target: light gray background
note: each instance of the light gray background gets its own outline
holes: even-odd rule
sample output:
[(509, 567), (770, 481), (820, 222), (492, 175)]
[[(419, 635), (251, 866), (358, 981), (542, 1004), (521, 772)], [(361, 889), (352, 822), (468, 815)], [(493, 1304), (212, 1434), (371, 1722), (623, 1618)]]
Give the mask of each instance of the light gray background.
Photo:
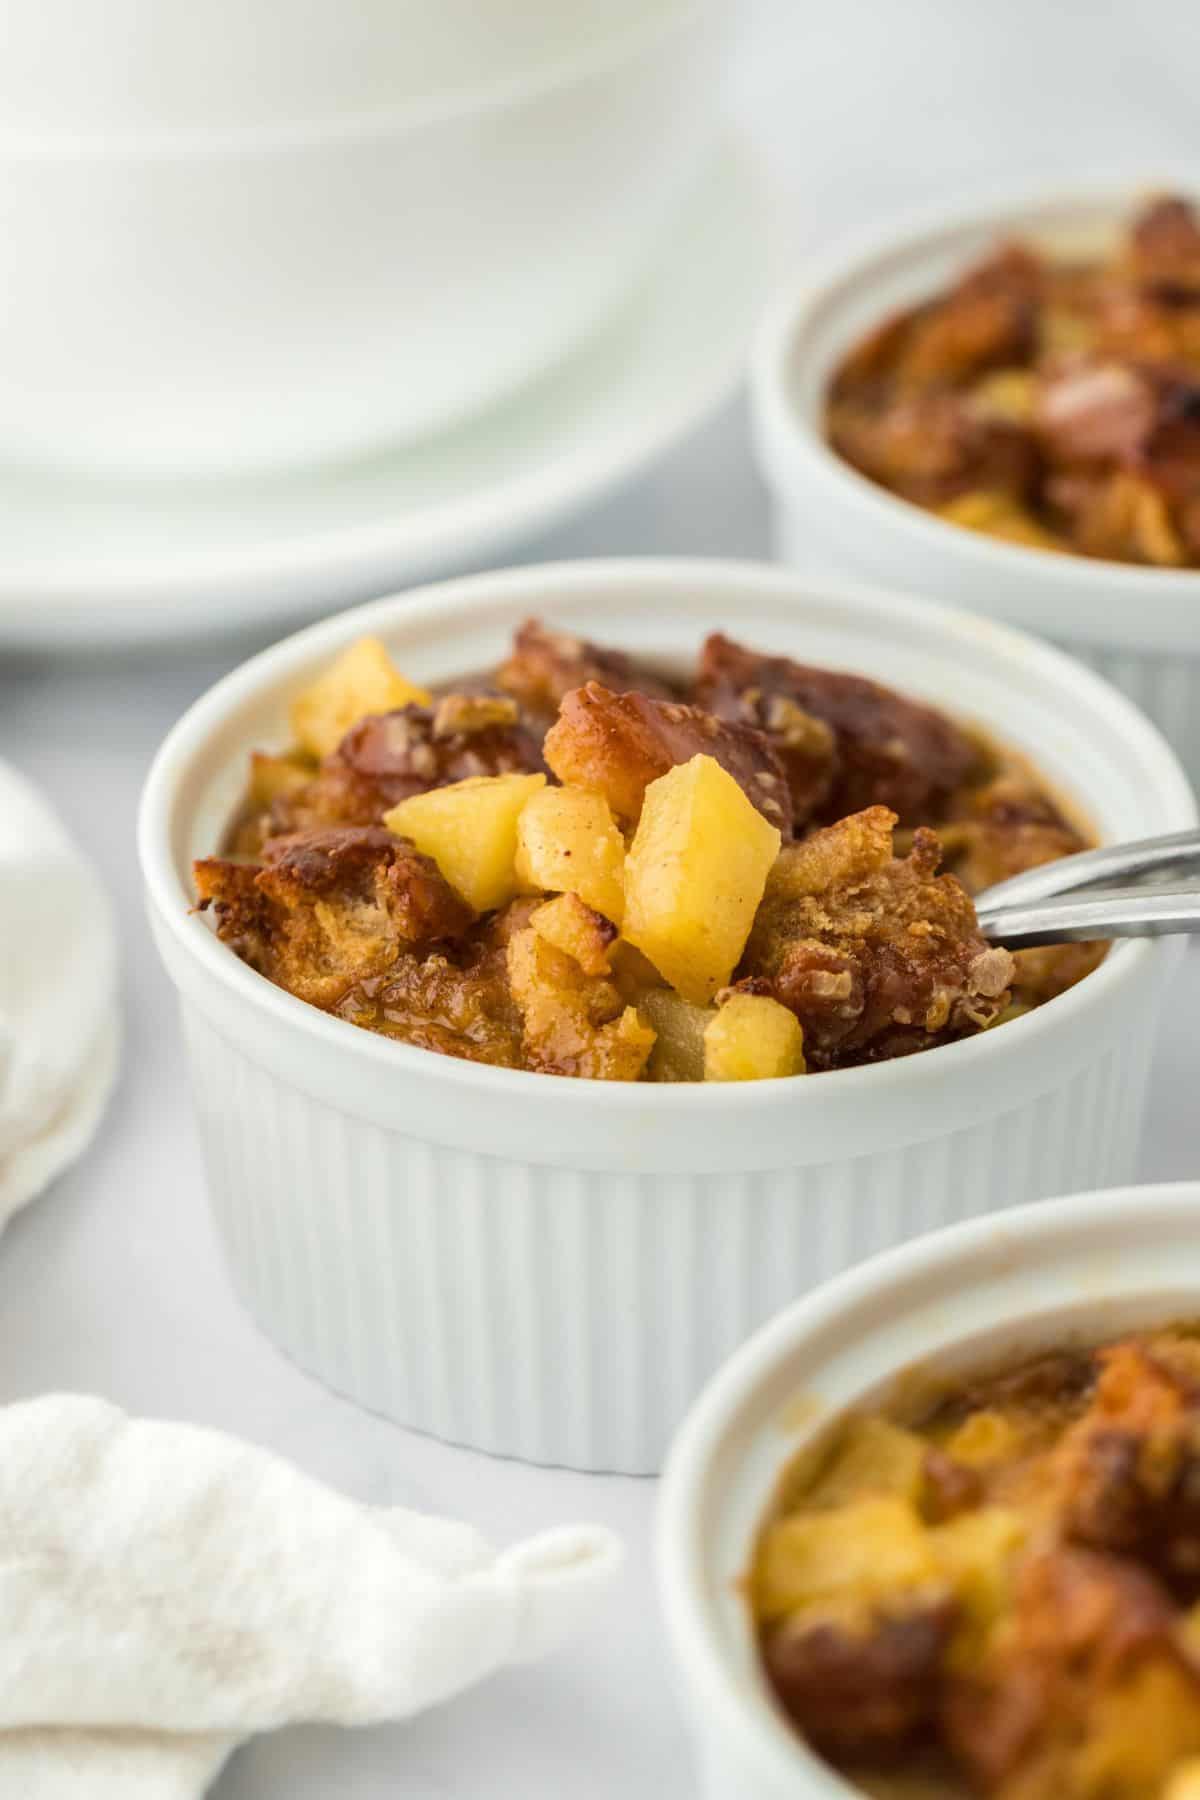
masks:
[[(628, 1538), (629, 1569), (588, 1638), (540, 1669), (512, 1674), (410, 1725), (352, 1735), (312, 1728), (258, 1742), (237, 1757), (217, 1789), (219, 1800), (413, 1797), (660, 1800), (692, 1789), (650, 1589), (651, 1483), (535, 1471), (440, 1447), (360, 1414), (293, 1371), (240, 1314), (224, 1280), (207, 1216), (170, 994), (142, 925), (132, 837), (136, 794), (153, 747), (184, 705), (243, 654), (247, 645), (213, 645), (202, 654), (149, 660), (0, 662), (0, 750), (44, 785), (103, 870), (120, 905), (128, 1034), (123, 1081), (99, 1140), (83, 1164), (11, 1227), (0, 1247), (0, 1401), (56, 1388), (93, 1389), (136, 1411), (213, 1423), (277, 1449), (316, 1475), (362, 1498), (466, 1516), (499, 1542), (571, 1517), (605, 1520)], [(981, 183), (1126, 170), (1137, 176), (1200, 158), (1196, 104), (1200, 15), (1193, 7), (1142, 1), (1136, 8), (1042, 0), (836, 0), (760, 0), (742, 7), (744, 37), (730, 81), (733, 109), (760, 145), (782, 193), (794, 250), (926, 199), (966, 200)], [(738, 405), (681, 448), (650, 477), (535, 547), (530, 556), (659, 551), (766, 556), (767, 514)], [(1159, 1180), (1200, 1174), (1195, 1118), (1200, 949), (1175, 993), (1158, 1052), (1142, 1173)]]

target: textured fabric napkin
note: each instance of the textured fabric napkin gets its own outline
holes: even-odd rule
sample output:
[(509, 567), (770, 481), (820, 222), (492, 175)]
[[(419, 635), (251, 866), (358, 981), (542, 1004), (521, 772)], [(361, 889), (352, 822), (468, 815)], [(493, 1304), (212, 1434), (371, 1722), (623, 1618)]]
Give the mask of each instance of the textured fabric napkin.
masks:
[(99, 1121), (114, 1083), (118, 1062), (117, 965), (112, 911), (98, 878), (34, 788), (6, 764), (0, 763), (0, 1227), (84, 1150)]
[(563, 1641), (620, 1565), (619, 1541), (603, 1528), (561, 1528), (498, 1555), (470, 1528), (399, 1510), (366, 1508), (314, 1482), (270, 1454), (205, 1428), (130, 1419), (103, 1400), (53, 1396), (0, 1409), (0, 1793), (28, 1800), (192, 1800), (203, 1793), (240, 1739), (298, 1720), (356, 1725), (401, 1718), (443, 1700), (506, 1664), (534, 1659)]

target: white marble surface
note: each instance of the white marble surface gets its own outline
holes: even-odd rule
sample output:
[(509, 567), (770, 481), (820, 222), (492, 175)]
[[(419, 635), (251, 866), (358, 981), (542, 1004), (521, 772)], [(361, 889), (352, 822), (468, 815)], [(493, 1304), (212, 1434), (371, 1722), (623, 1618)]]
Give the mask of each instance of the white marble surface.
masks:
[[(444, 1448), (357, 1413), (294, 1371), (244, 1319), (227, 1289), (207, 1216), (170, 992), (143, 931), (132, 840), (136, 793), (154, 745), (185, 703), (246, 651), (214, 637), (206, 652), (178, 658), (0, 662), (0, 751), (43, 783), (101, 867), (120, 903), (128, 1034), (124, 1078), (100, 1138), (85, 1162), (11, 1227), (0, 1246), (0, 1401), (61, 1387), (96, 1390), (135, 1410), (214, 1423), (271, 1446), (354, 1495), (466, 1516), (500, 1542), (562, 1519), (590, 1517), (615, 1525), (629, 1540), (629, 1569), (590, 1636), (543, 1668), (512, 1674), (412, 1724), (352, 1735), (311, 1728), (260, 1741), (237, 1756), (217, 1789), (219, 1800), (380, 1800), (392, 1798), (654, 1800), (691, 1791), (650, 1585), (651, 1483), (537, 1471)], [(759, 0), (745, 7), (747, 39), (732, 80), (737, 104), (789, 194), (797, 248), (894, 206), (1016, 173), (1164, 166), (1186, 155), (1194, 140), (1193, 83), (1200, 14), (1147, 0), (1133, 14), (1073, 0), (985, 7), (980, 0), (840, 1), (834, 9), (799, 0)], [(644, 482), (529, 552), (538, 556), (633, 551), (766, 555), (766, 506), (752, 469), (741, 408), (729, 410)], [(1150, 1180), (1200, 1173), (1195, 1107), (1200, 948), (1174, 994), (1159, 1046), (1142, 1172)]]

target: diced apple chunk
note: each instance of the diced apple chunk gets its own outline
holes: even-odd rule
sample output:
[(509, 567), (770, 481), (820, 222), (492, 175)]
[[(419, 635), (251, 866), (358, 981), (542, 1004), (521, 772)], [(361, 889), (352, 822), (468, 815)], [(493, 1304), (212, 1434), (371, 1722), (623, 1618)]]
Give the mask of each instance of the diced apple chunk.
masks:
[(636, 1002), (639, 1013), (657, 1034), (648, 1069), (649, 1078), (660, 1081), (702, 1081), (705, 1077), (705, 1030), (716, 1015), (712, 1007), (701, 1007), (684, 1000), (670, 988), (652, 987), (639, 994)]
[(348, 647), (313, 683), (295, 696), (290, 709), (290, 724), (298, 746), (320, 758), (335, 750), (352, 726), (367, 715), (393, 711), (410, 704), (431, 706), (432, 694), (406, 679), (396, 668), (381, 640), (366, 636)]
[(276, 755), (255, 751), (250, 756), (250, 777), (245, 804), (248, 812), (262, 812), (268, 810), (276, 799), (301, 787), (313, 779), (314, 766), (301, 755), (290, 753)]
[(803, 1491), (807, 1509), (826, 1511), (869, 1495), (890, 1495), (905, 1499), (919, 1509), (924, 1496), (928, 1445), (918, 1434), (876, 1414), (850, 1417), (844, 1422), (815, 1480)]
[(522, 887), (531, 891), (575, 892), (585, 904), (619, 925), (624, 911), (623, 878), (626, 846), (608, 805), (602, 795), (571, 788), (546, 786), (530, 797), (518, 821), (517, 875)]
[(1029, 1531), (1029, 1519), (1016, 1509), (985, 1505), (959, 1515), (933, 1529), (930, 1534), (940, 1566), (954, 1588), (962, 1613), (960, 1627), (976, 1635), (991, 1628), (1010, 1603), (1014, 1559)]
[(741, 1081), (792, 1076), (804, 1073), (803, 1030), (795, 1014), (770, 996), (735, 993), (720, 1007), (704, 1033), (704, 1079), (710, 1081)]
[(897, 1496), (868, 1496), (828, 1512), (789, 1515), (770, 1526), (760, 1542), (754, 1576), (757, 1613), (768, 1620), (816, 1606), (836, 1607), (871, 1606), (887, 1595), (892, 1601), (909, 1592), (937, 1585), (941, 1573), (930, 1534), (911, 1502)]
[(486, 912), (504, 904), (517, 893), (516, 856), (518, 816), (532, 793), (544, 783), (545, 775), (512, 773), (486, 777), (474, 777), (407, 798), (384, 816), (384, 825), (398, 836), (407, 838), (434, 861), (447, 881), (476, 912)]
[(744, 948), (771, 867), (780, 851), (781, 835), (752, 804), (736, 781), (712, 758), (700, 754), (649, 784), (636, 834), (626, 857), (624, 934), (686, 1000), (703, 1006), (728, 982)]

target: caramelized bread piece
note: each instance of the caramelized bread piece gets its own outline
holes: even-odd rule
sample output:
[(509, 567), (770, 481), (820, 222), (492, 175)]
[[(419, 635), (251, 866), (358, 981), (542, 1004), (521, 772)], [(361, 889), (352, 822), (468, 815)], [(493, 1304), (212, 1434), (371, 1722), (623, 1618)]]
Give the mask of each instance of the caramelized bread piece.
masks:
[(623, 652), (601, 647), (564, 632), (551, 630), (535, 619), (526, 620), (516, 633), (510, 657), (500, 666), (495, 678), (498, 686), (515, 697), (531, 716), (549, 724), (567, 693), (594, 680), (618, 695), (635, 690), (652, 698), (671, 699), (675, 691), (665, 680), (636, 665), (633, 659)]
[(766, 1632), (761, 1651), (772, 1688), (788, 1715), (812, 1744), (832, 1755), (846, 1758), (893, 1761), (935, 1718), (942, 1687), (942, 1661), (955, 1626), (955, 1609), (951, 1601), (918, 1598), (915, 1603), (860, 1621), (787, 1618)]
[(914, 311), (896, 360), (895, 377), (902, 388), (914, 390), (960, 386), (988, 370), (1020, 364), (1033, 351), (1036, 315), (1032, 286), (1036, 286), (1036, 263), (1019, 250), (990, 260), (968, 274), (945, 299)]
[(936, 389), (926, 392), (897, 394), (885, 407), (848, 402), (832, 404), (827, 423), (832, 444), (845, 459), (871, 479), (921, 506), (941, 507), (966, 492), (984, 490), (1025, 498), (1034, 486), (1041, 461), (1036, 436), (1025, 426), (979, 411), (970, 395)]
[(426, 1050), (496, 1066), (523, 1068), (523, 1023), (508, 982), (504, 914), (493, 920), (475, 929), (464, 942), (421, 952), (403, 951), (382, 975), (353, 984), (336, 1006), (337, 1015), (361, 1027)]
[(522, 721), (516, 703), (505, 696), (452, 694), (443, 697), (428, 708), (411, 705), (389, 713), (368, 715), (355, 724), (308, 782), (290, 784), (257, 819), (257, 844), (243, 827), (237, 847), (257, 850), (270, 836), (335, 825), (377, 825), (388, 810), (405, 798), (472, 777), (519, 772), (536, 772), (544, 769), (537, 737)]
[(999, 1800), (1145, 1800), (1159, 1793), (1175, 1762), (1200, 1750), (1200, 1681), (1176, 1634), (1176, 1613), (1163, 1586), (1133, 1562), (1064, 1546), (1029, 1555), (1018, 1572), (1012, 1619), (976, 1668), (946, 1674), (942, 1716), (943, 1736), (975, 1790)]
[(1015, 875), (1087, 848), (1086, 841), (1069, 823), (1047, 795), (1021, 769), (1003, 769), (983, 785), (962, 791), (951, 804), (948, 820), (939, 827), (949, 865), (969, 892), (976, 894)]
[(955, 877), (937, 874), (941, 848), (933, 832), (918, 829), (910, 856), (898, 861), (891, 852), (895, 814), (876, 806), (783, 849), (771, 874), (739, 971), (739, 985), (752, 992), (767, 992), (792, 1009), (801, 1021), (809, 1067), (825, 1069), (893, 1057), (979, 1031), (994, 1022), (1008, 1004), (1014, 961), (1007, 951), (987, 944), (979, 932), (971, 900)]
[(1193, 296), (1200, 302), (1200, 219), (1191, 205), (1179, 196), (1162, 195), (1148, 204), (1136, 218), (1130, 231), (1129, 262), (1132, 273), (1139, 282), (1160, 293), (1165, 289), (1169, 298), (1178, 300)]
[(772, 739), (772, 708), (783, 702), (827, 726), (832, 735), (832, 767), (812, 781), (810, 813), (821, 819), (838, 819), (872, 805), (891, 807), (903, 825), (936, 821), (950, 796), (970, 776), (979, 754), (969, 738), (941, 713), (903, 697), (866, 678), (802, 665), (783, 657), (771, 657), (751, 652), (719, 633), (710, 635), (703, 646), (695, 689), (698, 704), (723, 719), (762, 723)]
[(525, 1066), (545, 1073), (609, 1080), (638, 1080), (654, 1047), (655, 1035), (607, 976), (588, 974), (578, 961), (537, 930), (535, 913), (533, 925), (512, 937), (508, 950), (508, 973), (513, 996), (522, 1016)]
[(563, 892), (539, 907), (530, 917), (530, 926), (537, 935), (573, 959), (586, 975), (599, 977), (612, 975), (611, 953), (618, 935), (616, 926), (604, 915), (587, 905), (576, 892)]
[(1152, 479), (1147, 456), (1140, 457), (1138, 470), (1100, 465), (1066, 468), (1047, 482), (1046, 505), (1078, 553), (1106, 559), (1169, 567), (1180, 566), (1185, 560), (1185, 543), (1172, 517), (1168, 498), (1159, 483)]
[[(948, 866), (972, 895), (1013, 876), (1087, 848), (1087, 840), (1069, 824), (1051, 800), (1021, 768), (1007, 768), (979, 788), (964, 790), (951, 805), (951, 821), (938, 827)], [(1072, 943), (1019, 951), (1015, 958), (1014, 1001), (1025, 1007), (1037, 1006), (1070, 988), (1099, 965), (1108, 950), (1106, 944)]]
[(616, 816), (632, 824), (640, 817), (646, 787), (673, 768), (701, 754), (713, 758), (732, 776), (759, 812), (787, 838), (792, 830), (792, 807), (787, 777), (777, 752), (763, 732), (737, 722), (724, 722), (696, 706), (650, 698), (640, 693), (615, 694), (594, 681), (564, 697), (558, 721), (544, 740), (546, 762), (563, 783), (602, 794)]
[(804, 707), (795, 695), (760, 677), (770, 660), (756, 656), (719, 634), (711, 634), (702, 647), (694, 695), (699, 705), (723, 720), (739, 723), (763, 732), (776, 749), (787, 776), (796, 829), (809, 822), (828, 801), (834, 785), (838, 762), (836, 737), (829, 723)]
[(1189, 1601), (1200, 1594), (1200, 1432), (1196, 1412), (1198, 1367), (1196, 1342), (1179, 1340), (1176, 1367), (1162, 1349), (1131, 1340), (1097, 1352), (1101, 1372), (1086, 1413), (1065, 1434), (1054, 1461), (1066, 1533), (1078, 1544), (1140, 1559), (1162, 1576), (1176, 1596)]
[(402, 712), (363, 719), (343, 740), (336, 754), (341, 764), (374, 785), (390, 805), (419, 792), (477, 777), (540, 771), (543, 766), (537, 739), (523, 723), (516, 702), (502, 696), (451, 693), (440, 698), (432, 709), (408, 708)]
[(384, 972), (404, 947), (450, 940), (464, 935), (473, 916), (428, 858), (381, 828), (340, 827), (299, 833), (268, 841), (261, 865), (211, 859), (197, 863), (194, 871), (201, 907), (214, 907), (219, 935), (246, 961), (289, 992), (324, 1008), (336, 1004), (352, 983)]

